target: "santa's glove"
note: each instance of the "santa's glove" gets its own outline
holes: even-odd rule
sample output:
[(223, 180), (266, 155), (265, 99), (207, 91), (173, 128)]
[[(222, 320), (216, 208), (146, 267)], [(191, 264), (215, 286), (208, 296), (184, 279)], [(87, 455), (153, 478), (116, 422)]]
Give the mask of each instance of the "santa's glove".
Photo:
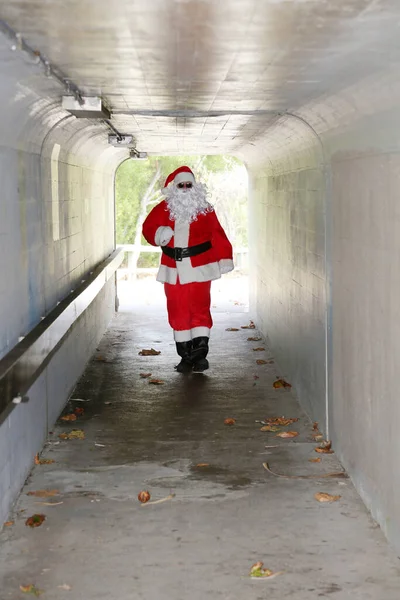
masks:
[(157, 230), (155, 236), (155, 244), (159, 246), (166, 246), (174, 235), (174, 232), (171, 227), (167, 226), (160, 226)]
[(233, 260), (229, 259), (221, 259), (219, 262), (220, 274), (225, 274), (233, 270), (234, 268)]

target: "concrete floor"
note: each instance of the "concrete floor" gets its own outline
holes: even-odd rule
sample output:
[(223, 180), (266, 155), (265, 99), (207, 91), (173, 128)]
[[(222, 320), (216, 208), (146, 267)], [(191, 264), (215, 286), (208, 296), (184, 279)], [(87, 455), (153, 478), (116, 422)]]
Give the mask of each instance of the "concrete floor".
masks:
[[(349, 480), (295, 480), (274, 478), (263, 469), (262, 463), (267, 460), (273, 469), (289, 474), (320, 474), (341, 469), (334, 455), (325, 455), (318, 465), (307, 460), (316, 456), (310, 420), (301, 412), (292, 391), (273, 388), (277, 365), (256, 365), (256, 359), (272, 357), (271, 351), (253, 352), (252, 348), (265, 344), (246, 341), (258, 331), (239, 329), (250, 322), (246, 307), (231, 300), (224, 302), (217, 293), (210, 357), (211, 369), (204, 375), (183, 376), (174, 372), (175, 350), (160, 296), (147, 306), (123, 305), (80, 381), (64, 414), (79, 406), (86, 411), (75, 423), (58, 422), (41, 457), (55, 460), (53, 464), (35, 466), (10, 517), (16, 522), (0, 534), (0, 600), (26, 598), (18, 586), (34, 583), (50, 600), (138, 600), (266, 599), (398, 600), (400, 593), (400, 562), (369, 515)], [(301, 432), (295, 439), (278, 439), (275, 433), (261, 432), (256, 420), (283, 415), (300, 419), (288, 428)], [(268, 569), (285, 572), (272, 579), (254, 580), (247, 577), (251, 565), (261, 560)], [(155, 505), (141, 505), (136, 498), (140, 490), (150, 490), (153, 501), (175, 493), (174, 499)], [(341, 495), (339, 502), (319, 505), (313, 495), (320, 491)], [(37, 512), (47, 515), (43, 526), (33, 529), (24, 526), (26, 518)], [(85, 431), (85, 440), (59, 440), (59, 433), (78, 428)], [(59, 496), (43, 499), (26, 495), (30, 490), (59, 490)], [(164, 385), (151, 385), (138, 375), (145, 371), (164, 381)], [(162, 350), (158, 357), (140, 357), (137, 352), (148, 347)], [(228, 416), (237, 419), (234, 426), (223, 425)], [(51, 507), (35, 503), (40, 501), (62, 503)], [(227, 327), (239, 327), (238, 332), (226, 332)]]

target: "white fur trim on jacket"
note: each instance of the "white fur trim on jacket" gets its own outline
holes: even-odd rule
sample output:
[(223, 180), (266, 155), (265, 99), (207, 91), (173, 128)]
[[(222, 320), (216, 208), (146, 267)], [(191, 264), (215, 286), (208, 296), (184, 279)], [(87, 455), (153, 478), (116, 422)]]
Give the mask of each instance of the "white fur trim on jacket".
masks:
[(173, 236), (174, 232), (171, 227), (167, 226), (160, 226), (157, 230), (155, 234), (155, 244), (159, 246), (163, 246), (167, 245)]
[(178, 268), (173, 268), (163, 265), (160, 266), (156, 280), (163, 283), (176, 284), (178, 275), (179, 275), (179, 282), (182, 284), (215, 280), (221, 277), (220, 267), (218, 262), (210, 263), (206, 265), (197, 267), (192, 267), (190, 260), (190, 258), (186, 258), (181, 261), (176, 263)]
[(234, 268), (233, 260), (231, 259), (221, 259), (219, 262), (220, 271), (221, 275), (229, 272), (233, 270)]

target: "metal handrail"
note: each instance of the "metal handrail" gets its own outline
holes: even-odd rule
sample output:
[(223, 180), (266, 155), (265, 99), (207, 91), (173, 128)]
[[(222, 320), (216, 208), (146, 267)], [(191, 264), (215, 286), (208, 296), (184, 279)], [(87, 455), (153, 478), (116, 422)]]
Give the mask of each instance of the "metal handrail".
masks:
[(121, 248), (115, 251), (86, 277), (82, 279), (82, 283), (63, 300), (6, 355), (0, 361), (0, 416), (13, 405), (29, 400), (27, 393), (49, 362), (61, 344), (71, 331), (76, 322), (95, 298), (109, 279), (113, 276), (123, 260), (124, 252)]

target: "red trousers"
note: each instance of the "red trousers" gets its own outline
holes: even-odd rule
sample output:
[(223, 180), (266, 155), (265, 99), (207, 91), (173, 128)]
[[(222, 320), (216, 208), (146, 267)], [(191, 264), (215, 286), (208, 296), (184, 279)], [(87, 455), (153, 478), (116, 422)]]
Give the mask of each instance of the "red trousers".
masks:
[(210, 311), (211, 297), (211, 281), (205, 282), (196, 282), (181, 285), (178, 281), (175, 285), (165, 283), (164, 286), (167, 302), (167, 308), (169, 324), (174, 331), (175, 341), (180, 342), (187, 341), (196, 337), (205, 336), (209, 337), (209, 331), (213, 324)]

